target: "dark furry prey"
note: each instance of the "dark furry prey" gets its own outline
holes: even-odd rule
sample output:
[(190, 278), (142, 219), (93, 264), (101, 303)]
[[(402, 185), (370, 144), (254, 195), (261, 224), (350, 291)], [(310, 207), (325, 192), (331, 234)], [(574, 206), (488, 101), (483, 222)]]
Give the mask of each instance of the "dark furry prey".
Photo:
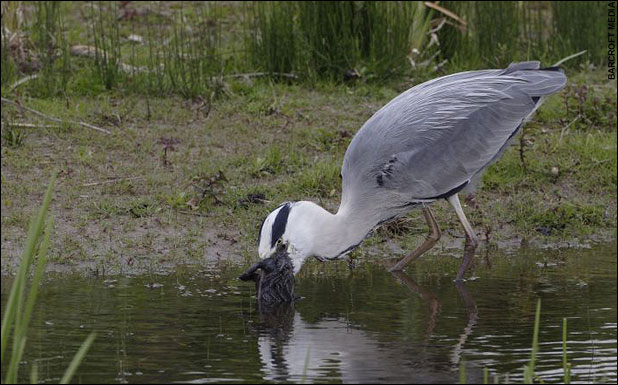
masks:
[(294, 292), (294, 281), (293, 266), (288, 254), (285, 250), (279, 250), (274, 255), (255, 264), (238, 278), (244, 281), (255, 281), (258, 301), (261, 306), (268, 306), (279, 303), (292, 302), (296, 299)]

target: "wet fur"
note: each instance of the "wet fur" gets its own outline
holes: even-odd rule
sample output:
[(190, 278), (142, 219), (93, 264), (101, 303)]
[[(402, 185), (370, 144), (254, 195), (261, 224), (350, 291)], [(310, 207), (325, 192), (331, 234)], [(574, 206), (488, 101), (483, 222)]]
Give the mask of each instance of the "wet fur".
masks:
[(268, 307), (280, 303), (293, 302), (296, 298), (294, 291), (294, 283), (293, 264), (286, 251), (280, 250), (272, 256), (257, 263), (250, 268), (238, 278), (244, 281), (254, 281), (256, 284), (257, 297), (260, 307)]

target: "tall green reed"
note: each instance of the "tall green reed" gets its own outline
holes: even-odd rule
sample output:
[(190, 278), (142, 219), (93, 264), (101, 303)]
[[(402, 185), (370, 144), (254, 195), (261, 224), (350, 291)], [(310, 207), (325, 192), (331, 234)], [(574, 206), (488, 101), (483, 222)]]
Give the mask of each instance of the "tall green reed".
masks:
[(120, 27), (118, 20), (118, 3), (113, 1), (111, 2), (90, 2), (90, 30), (94, 48), (93, 52), (96, 74), (106, 89), (113, 89), (118, 85), (122, 78), (121, 66)]
[[(227, 4), (186, 2), (170, 5), (164, 2), (122, 4), (118, 2), (90, 2), (83, 5), (87, 32), (86, 41), (68, 41), (66, 34), (70, 6), (65, 3), (47, 1), (28, 3), (33, 13), (24, 41), (31, 41), (37, 52), (42, 68), (29, 90), (50, 95), (66, 92), (66, 87), (89, 93), (112, 89), (148, 94), (157, 93), (179, 94), (188, 97), (216, 95), (222, 84), (221, 80), (231, 68), (245, 73), (266, 72), (279, 79), (289, 79), (285, 74), (294, 73), (307, 80), (386, 79), (412, 74), (411, 58), (417, 62), (433, 54), (432, 50), (441, 50), (441, 60), (447, 59), (448, 71), (486, 67), (504, 67), (512, 61), (540, 59), (549, 64), (572, 53), (587, 49), (589, 61), (600, 63), (603, 59), (603, 22), (607, 6), (601, 2), (441, 2), (440, 6), (448, 9), (467, 21), (466, 29), (449, 18), (437, 33), (439, 44), (428, 48), (429, 31), (443, 15), (429, 9), (421, 2), (332, 1), (278, 2), (258, 2), (231, 6)], [(6, 85), (17, 77), (22, 66), (12, 55), (9, 32), (14, 27), (11, 16), (22, 2), (3, 2), (2, 84)], [(90, 45), (92, 58), (70, 60), (70, 44)], [(243, 26), (246, 31), (244, 42), (223, 25)], [(142, 43), (129, 42), (127, 38), (131, 32), (146, 37)], [(128, 17), (123, 6), (139, 11)], [(94, 76), (84, 76), (91, 68)], [(576, 60), (567, 65), (578, 65)]]
[(551, 14), (553, 25), (552, 45), (555, 45), (558, 56), (563, 56), (583, 50), (587, 50), (588, 59), (593, 63), (598, 64), (603, 63), (607, 58), (607, 2), (595, 1), (571, 1), (567, 2), (557, 1), (551, 3)]
[[(51, 179), (44, 197), (42, 206), (36, 216), (31, 220), (27, 238), (20, 265), (13, 281), (7, 301), (4, 308), (1, 330), (0, 359), (0, 364), (4, 364), (6, 358), (8, 361), (4, 383), (11, 384), (17, 382), (20, 363), (24, 353), (27, 339), (27, 331), (35, 305), (39, 286), (41, 282), (47, 260), (47, 254), (51, 231), (53, 227), (52, 219), (47, 219), (47, 214), (53, 192), (56, 177), (54, 173)], [(73, 360), (63, 379), (67, 384), (95, 338), (95, 334), (93, 332), (85, 341)], [(28, 290), (27, 282), (31, 266), (35, 263), (36, 256), (36, 265), (33, 277)], [(5, 355), (10, 337), (13, 341), (10, 353)], [(37, 379), (36, 368), (32, 368), (31, 379)]]
[[(217, 22), (217, 4), (195, 4), (190, 15), (183, 6), (181, 6), (175, 17), (175, 22), (172, 26), (168, 36), (169, 42), (161, 51), (162, 63), (150, 63), (149, 67), (154, 69), (150, 73), (156, 76), (163, 76), (162, 84), (173, 92), (179, 93), (187, 97), (191, 97), (205, 93), (212, 88), (213, 78), (221, 73), (222, 65), (220, 54), (220, 26)], [(187, 28), (187, 24), (192, 25), (192, 28)], [(192, 22), (188, 23), (189, 15)], [(159, 71), (155, 70), (158, 65)]]
[(67, 6), (61, 2), (51, 1), (42, 1), (38, 2), (34, 2), (34, 22), (32, 25), (32, 36), (36, 49), (38, 58), (41, 63), (41, 70), (39, 76), (35, 81), (39, 84), (35, 88), (38, 92), (42, 92), (44, 96), (51, 96), (65, 91), (68, 83), (70, 72), (70, 59), (68, 42), (65, 36), (66, 32), (63, 7)]
[[(538, 339), (540, 327), (541, 301), (539, 298), (536, 307), (532, 341), (532, 346), (529, 363), (523, 367), (523, 379), (524, 383), (529, 384), (533, 383), (535, 378), (534, 371), (536, 364), (537, 355), (539, 350), (539, 344)], [(570, 383), (570, 377), (571, 367), (567, 360), (567, 321), (565, 317), (563, 320), (562, 349), (563, 347), (562, 357), (564, 380), (565, 383)], [(466, 380), (465, 367), (462, 360), (459, 370), (460, 383), (465, 383)], [(489, 378), (489, 373), (488, 368), (484, 368), (483, 373), (483, 383), (487, 385)], [(499, 383), (498, 376), (494, 376), (494, 383)]]
[[(163, 9), (163, 3), (136, 4), (140, 9), (139, 16), (123, 17), (117, 2), (91, 2), (90, 7), (90, 31), (94, 45), (94, 54), (96, 74), (106, 89), (122, 89), (129, 92), (178, 94), (187, 97), (209, 94), (214, 87), (215, 78), (221, 74), (224, 64), (220, 54), (221, 26), (217, 20), (219, 6), (215, 3), (180, 3), (176, 6)], [(127, 40), (129, 32), (136, 34), (142, 33), (144, 42), (137, 47)]]
[(20, 27), (18, 21), (17, 13), (19, 12), (20, 3), (15, 1), (11, 2), (1, 2), (1, 10), (2, 14), (1, 23), (1, 51), (0, 62), (1, 66), (0, 70), (1, 74), (1, 85), (9, 84), (11, 82), (15, 79), (17, 72), (17, 66), (11, 56), (11, 41), (14, 35)]
[(466, 372), (465, 367), (465, 363), (462, 359), (460, 362), (459, 369), (459, 384), (466, 384), (467, 382)]
[(336, 1), (330, 2), (307, 1), (303, 2), (268, 2), (256, 4), (252, 15), (252, 28), (249, 28), (248, 53), (251, 64), (274, 75), (284, 72), (295, 72), (310, 80), (324, 79), (341, 80), (347, 77), (369, 77), (386, 78), (402, 74), (410, 67), (408, 58), (414, 49), (421, 49), (426, 37), (430, 22), (430, 14), (421, 2), (378, 2), (368, 1), (352, 2)]
[(569, 362), (568, 364), (567, 357), (567, 319), (563, 317), (563, 341), (562, 345), (563, 351), (563, 369), (564, 383), (569, 385), (570, 381), (570, 376), (571, 366)]
[(289, 73), (296, 71), (305, 71), (301, 58), (304, 54), (298, 46), (300, 43), (298, 33), (293, 19), (296, 12), (296, 4), (292, 2), (259, 2), (246, 10), (248, 27), (245, 41), (245, 45), (249, 59), (249, 65), (267, 71), (272, 74)]
[(533, 383), (534, 376), (534, 372), (536, 361), (536, 356), (538, 352), (538, 338), (540, 321), (541, 305), (541, 301), (540, 298), (537, 302), (535, 317), (532, 346), (531, 354), (529, 364), (524, 367), (524, 383), (529, 384)]
[[(459, 69), (477, 68), (482, 66), (491, 67), (504, 67), (512, 61), (523, 60), (541, 60), (548, 65), (562, 58), (583, 50), (588, 50), (588, 60), (598, 64), (603, 61), (603, 20), (606, 4), (598, 1), (588, 2), (502, 2), (484, 1), (462, 2), (449, 1), (440, 4), (467, 21), (467, 29), (463, 32), (447, 24), (439, 33), (439, 37), (443, 56)], [(566, 64), (577, 64), (578, 60)]]

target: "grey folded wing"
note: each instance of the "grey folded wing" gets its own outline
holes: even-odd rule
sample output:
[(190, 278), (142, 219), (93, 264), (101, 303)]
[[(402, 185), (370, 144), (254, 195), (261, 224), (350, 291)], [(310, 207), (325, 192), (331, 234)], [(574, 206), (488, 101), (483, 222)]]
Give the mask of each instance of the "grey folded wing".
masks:
[(343, 185), (343, 201), (369, 194), (368, 189), (383, 189), (396, 192), (411, 200), (430, 200), (445, 196), (463, 186), (498, 157), (509, 140), (528, 117), (535, 111), (542, 97), (559, 91), (567, 82), (563, 72), (556, 68), (540, 69), (538, 62), (513, 63), (505, 70), (491, 70), (466, 72), (440, 78), (414, 87), (393, 100), (370, 118), (355, 136), (346, 153), (342, 169)]

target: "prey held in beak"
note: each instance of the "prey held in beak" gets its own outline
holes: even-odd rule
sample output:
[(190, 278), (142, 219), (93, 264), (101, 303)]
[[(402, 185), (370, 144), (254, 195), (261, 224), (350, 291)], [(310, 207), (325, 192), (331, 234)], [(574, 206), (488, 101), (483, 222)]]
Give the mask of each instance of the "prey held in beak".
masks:
[(277, 252), (270, 257), (262, 260), (251, 267), (243, 274), (238, 278), (244, 281), (255, 281), (257, 294), (258, 304), (267, 306), (279, 303), (292, 302), (296, 299), (294, 292), (294, 267), (288, 253), (284, 248), (279, 248)]

